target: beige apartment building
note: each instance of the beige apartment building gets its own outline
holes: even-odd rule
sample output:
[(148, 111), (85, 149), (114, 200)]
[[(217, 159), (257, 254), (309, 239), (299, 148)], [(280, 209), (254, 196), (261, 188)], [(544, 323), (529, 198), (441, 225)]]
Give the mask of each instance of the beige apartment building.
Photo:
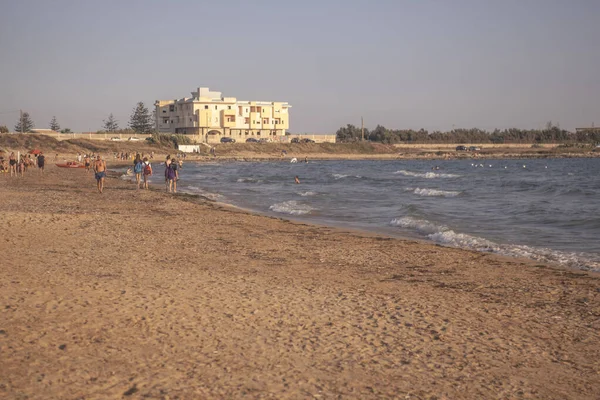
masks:
[(159, 133), (167, 133), (193, 135), (195, 142), (214, 143), (218, 142), (224, 137), (230, 137), (241, 143), (252, 137), (258, 139), (266, 139), (272, 141), (279, 141), (285, 138), (286, 131), (289, 127), (289, 110), (291, 106), (286, 102), (246, 101), (239, 101), (233, 97), (222, 97), (221, 92), (210, 91), (209, 88), (200, 88), (191, 93), (193, 97), (176, 100), (159, 100), (155, 101), (156, 113), (156, 128)]

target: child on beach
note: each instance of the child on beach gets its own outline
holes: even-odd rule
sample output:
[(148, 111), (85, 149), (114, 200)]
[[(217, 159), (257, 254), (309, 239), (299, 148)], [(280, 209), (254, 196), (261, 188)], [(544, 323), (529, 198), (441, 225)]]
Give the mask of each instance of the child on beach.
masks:
[(166, 173), (165, 174), (167, 179), (168, 185), (168, 192), (172, 192), (176, 193), (176, 188), (178, 177), (178, 165), (177, 161), (174, 157), (166, 169)]
[(143, 170), (144, 184), (144, 189), (148, 189), (148, 179), (152, 174), (152, 168), (150, 163), (149, 162), (147, 157), (146, 156), (143, 160), (144, 166)]

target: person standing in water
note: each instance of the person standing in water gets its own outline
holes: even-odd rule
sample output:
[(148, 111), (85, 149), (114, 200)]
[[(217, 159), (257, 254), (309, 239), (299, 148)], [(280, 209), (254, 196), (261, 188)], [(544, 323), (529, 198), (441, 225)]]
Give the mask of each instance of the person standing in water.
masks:
[(98, 155), (96, 160), (94, 163), (94, 167), (95, 177), (97, 181), (97, 184), (98, 192), (102, 194), (103, 193), (104, 181), (106, 174), (106, 162), (102, 159), (100, 155)]
[(295, 176), (295, 182), (296, 184), (300, 184), (300, 181), (298, 176)]
[(176, 193), (176, 189), (178, 177), (178, 165), (177, 161), (174, 157), (170, 163), (169, 167), (167, 167), (166, 173), (168, 184), (168, 192), (172, 192)]
[(169, 191), (169, 182), (168, 175), (169, 169), (171, 162), (171, 156), (167, 154), (166, 159), (164, 164), (165, 166), (165, 183), (167, 191)]

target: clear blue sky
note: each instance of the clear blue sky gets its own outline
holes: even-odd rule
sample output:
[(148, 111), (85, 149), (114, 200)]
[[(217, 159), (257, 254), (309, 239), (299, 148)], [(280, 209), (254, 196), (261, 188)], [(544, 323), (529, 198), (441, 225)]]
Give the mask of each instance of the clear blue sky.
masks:
[(98, 130), (111, 111), (124, 128), (136, 102), (143, 101), (151, 108), (154, 100), (187, 97), (195, 87), (206, 86), (242, 100), (287, 101), (291, 103), (291, 132), (329, 133), (348, 123), (360, 124), (361, 114), (370, 129), (378, 123), (390, 128), (418, 128), (447, 130), (455, 127), (505, 128), (509, 127), (538, 128), (550, 120), (568, 129), (600, 122), (600, 0), (443, 0), (299, 1), (105, 0), (0, 0), (0, 123), (13, 128), (20, 108), (29, 112), (38, 128), (46, 127), (54, 114), (62, 126), (77, 131)]

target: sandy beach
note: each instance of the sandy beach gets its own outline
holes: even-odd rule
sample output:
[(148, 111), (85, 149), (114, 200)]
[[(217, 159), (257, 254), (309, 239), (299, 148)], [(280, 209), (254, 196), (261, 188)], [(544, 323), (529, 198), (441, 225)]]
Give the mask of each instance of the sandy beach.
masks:
[(256, 215), (193, 196), (141, 190), (117, 178), (107, 178), (105, 194), (97, 194), (93, 174), (50, 166), (43, 177), (31, 172), (21, 179), (0, 174), (0, 224), (3, 233), (0, 242), (0, 399), (104, 399), (108, 398), (195, 399), (265, 398), (289, 399), (600, 399), (600, 275), (521, 260), (362, 233), (309, 225)]

